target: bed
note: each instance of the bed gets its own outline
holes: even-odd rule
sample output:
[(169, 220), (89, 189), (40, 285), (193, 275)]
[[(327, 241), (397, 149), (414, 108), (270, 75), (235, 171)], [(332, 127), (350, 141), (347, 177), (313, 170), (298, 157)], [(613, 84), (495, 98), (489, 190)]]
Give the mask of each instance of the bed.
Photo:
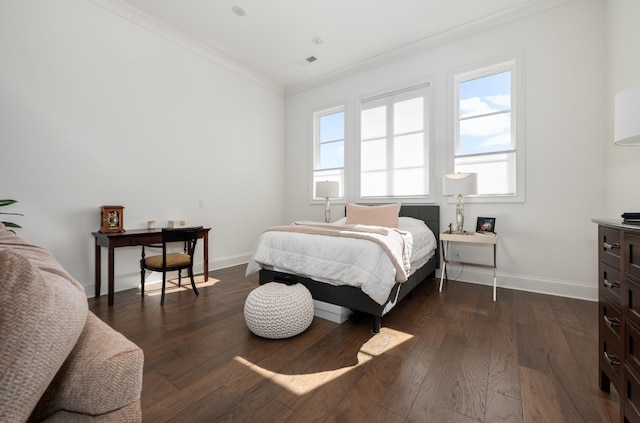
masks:
[[(263, 284), (274, 281), (289, 283), (301, 283), (311, 292), (312, 297), (316, 300), (350, 309), (355, 312), (373, 316), (373, 322), (372, 333), (380, 333), (382, 317), (402, 301), (416, 286), (429, 277), (433, 277), (440, 263), (439, 240), (438, 236), (440, 228), (439, 213), (439, 205), (402, 205), (398, 215), (403, 218), (409, 217), (424, 222), (431, 231), (435, 240), (435, 244), (429, 258), (426, 262), (422, 261), (419, 268), (413, 268), (405, 281), (388, 280), (390, 290), (385, 299), (374, 295), (375, 300), (360, 287), (345, 285), (340, 285), (336, 282), (328, 283), (323, 279), (324, 275), (317, 273), (310, 275), (304, 271), (287, 269), (282, 263), (278, 266), (271, 266), (268, 260), (254, 261), (256, 251), (247, 268), (247, 276), (259, 270), (259, 283)], [(261, 246), (259, 241), (255, 251)], [(411, 220), (404, 218), (404, 223)]]

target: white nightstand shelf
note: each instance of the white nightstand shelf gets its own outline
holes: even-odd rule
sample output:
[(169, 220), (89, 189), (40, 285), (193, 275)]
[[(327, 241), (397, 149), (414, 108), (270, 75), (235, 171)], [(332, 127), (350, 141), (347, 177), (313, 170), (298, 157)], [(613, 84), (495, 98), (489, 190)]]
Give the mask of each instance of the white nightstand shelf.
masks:
[[(493, 269), (493, 300), (496, 301), (496, 257), (497, 235), (493, 234), (463, 233), (452, 233), (444, 232), (439, 235), (440, 238), (443, 262), (439, 291), (442, 292), (444, 279), (448, 282), (447, 269), (447, 264), (459, 264), (483, 268)], [(447, 259), (447, 250), (449, 242), (481, 244), (493, 245), (493, 265), (488, 264), (472, 263), (461, 261), (453, 261)]]

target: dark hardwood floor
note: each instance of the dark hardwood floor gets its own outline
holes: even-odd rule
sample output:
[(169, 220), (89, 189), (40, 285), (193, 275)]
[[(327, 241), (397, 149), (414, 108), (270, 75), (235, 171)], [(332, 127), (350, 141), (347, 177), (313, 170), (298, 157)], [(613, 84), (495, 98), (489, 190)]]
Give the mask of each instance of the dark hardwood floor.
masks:
[(598, 387), (597, 350), (597, 303), (502, 289), (498, 290), (498, 302), (492, 302), (491, 287), (451, 281), (440, 294), (435, 281), (427, 280), (403, 303), (384, 318), (380, 335), (370, 334), (371, 320), (339, 325), (316, 317), (308, 331), (287, 340), (267, 340), (254, 336), (245, 325), (243, 311), (246, 295), (258, 286), (257, 275), (244, 278), (245, 265), (211, 272), (209, 282), (199, 282), (199, 298), (188, 287), (167, 294), (164, 307), (160, 307), (158, 294), (148, 287), (143, 299), (136, 290), (117, 292), (114, 307), (108, 307), (106, 296), (89, 300), (90, 310), (143, 349), (145, 358), (142, 404), (144, 422), (566, 422), (617, 422), (617, 393), (602, 393)]

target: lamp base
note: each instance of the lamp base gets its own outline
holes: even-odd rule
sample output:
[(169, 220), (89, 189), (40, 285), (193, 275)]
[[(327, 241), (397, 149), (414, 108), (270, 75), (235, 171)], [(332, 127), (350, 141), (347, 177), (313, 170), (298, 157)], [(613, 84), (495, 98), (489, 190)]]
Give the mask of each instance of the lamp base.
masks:
[(456, 205), (456, 233), (461, 233), (465, 231), (463, 229), (464, 225), (464, 206), (463, 199), (462, 195), (458, 195), (458, 201)]
[(330, 202), (329, 198), (326, 198), (325, 201), (325, 223), (330, 223)]

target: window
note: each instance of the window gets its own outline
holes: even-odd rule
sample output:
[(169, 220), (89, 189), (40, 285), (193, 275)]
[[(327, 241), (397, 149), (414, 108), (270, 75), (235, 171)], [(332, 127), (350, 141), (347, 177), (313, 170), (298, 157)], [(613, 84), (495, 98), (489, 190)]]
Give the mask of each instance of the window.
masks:
[(340, 197), (343, 197), (344, 183), (344, 161), (345, 133), (345, 115), (343, 105), (314, 113), (313, 119), (314, 125), (314, 152), (313, 156), (314, 160), (313, 171), (313, 198), (317, 199), (315, 192), (315, 186), (317, 181), (323, 181), (327, 180), (339, 182), (340, 192)]
[(522, 168), (521, 137), (518, 136), (516, 90), (516, 60), (511, 60), (499, 64), (454, 75), (454, 140), (453, 151), (454, 172), (474, 172), (478, 174), (478, 197), (502, 197), (514, 199), (523, 198)]
[(406, 198), (425, 197), (430, 195), (428, 124), (428, 83), (419, 86), (361, 100), (360, 111), (360, 199), (366, 199), (398, 197)]

